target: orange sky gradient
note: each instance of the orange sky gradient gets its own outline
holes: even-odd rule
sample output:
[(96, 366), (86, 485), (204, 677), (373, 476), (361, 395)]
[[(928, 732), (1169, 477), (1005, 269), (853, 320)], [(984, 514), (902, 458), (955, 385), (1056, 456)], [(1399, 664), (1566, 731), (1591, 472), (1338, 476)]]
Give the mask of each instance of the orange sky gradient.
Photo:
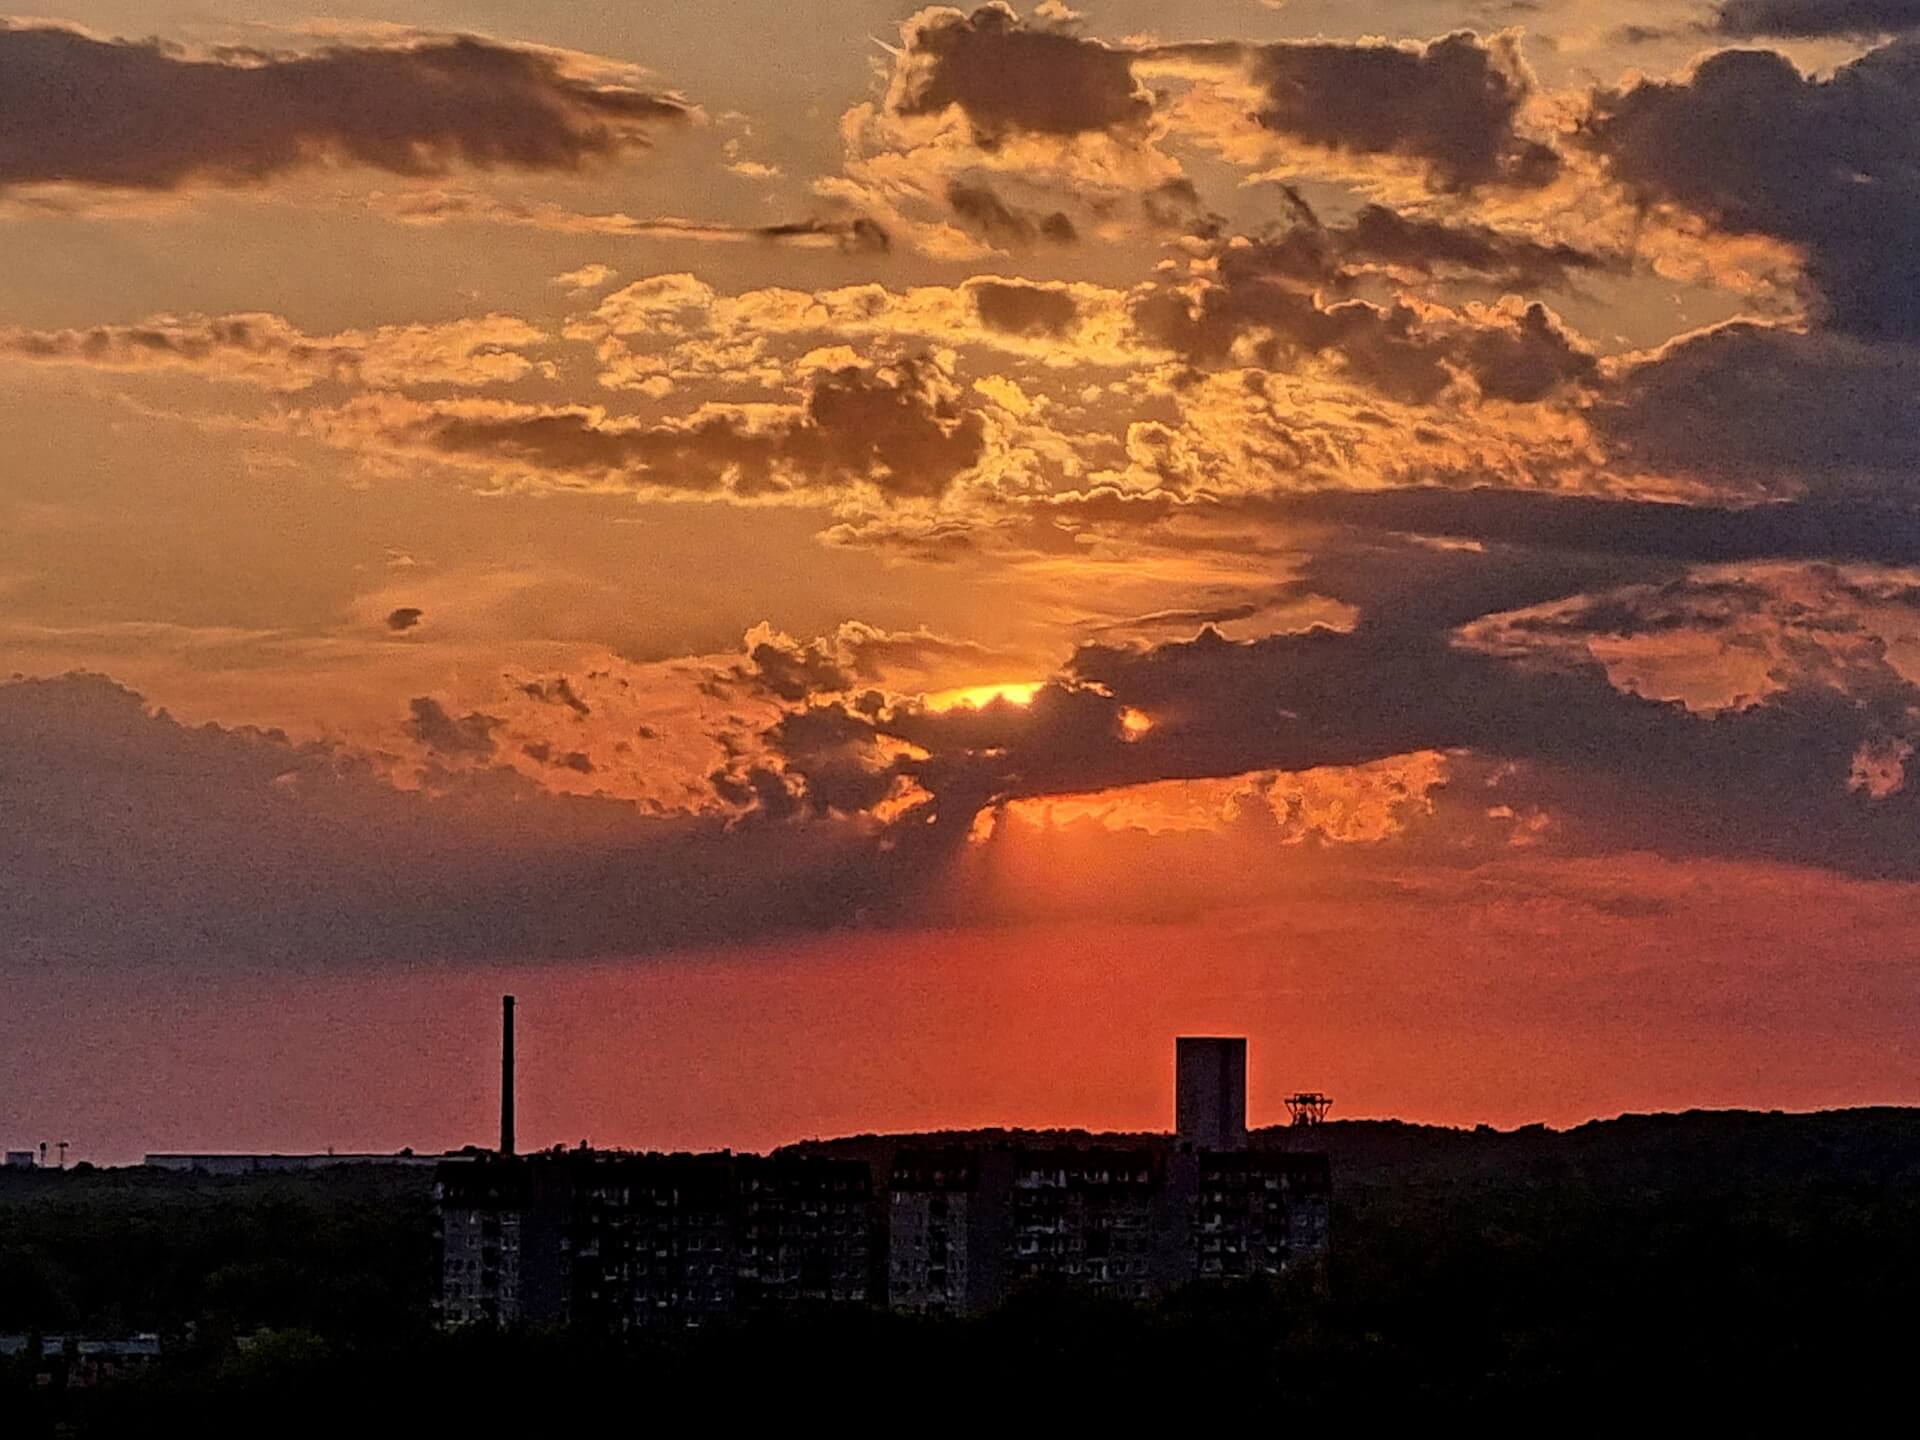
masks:
[(1909, 1100), (1918, 1014), (1905, 955), (1920, 934), (1920, 908), (1902, 886), (1827, 883), (1761, 866), (1676, 866), (1632, 858), (1559, 877), (1523, 873), (1470, 876), (1440, 895), (1312, 897), (1199, 921), (1127, 925), (1017, 925), (974, 933), (865, 934), (652, 961), (303, 977), (119, 977), (17, 986), (4, 1079), (15, 1103), (90, 1138), (75, 1157), (126, 1162), (151, 1149), (424, 1149), (490, 1142), (496, 1123), (498, 994), (519, 996), (519, 1115), (522, 1143), (756, 1149), (814, 1136), (981, 1125), (1164, 1129), (1171, 1125), (1171, 1036), (1226, 1031), (1251, 1037), (1250, 1113), (1255, 1124), (1285, 1123), (1283, 1096), (1305, 1086), (1332, 1092), (1340, 1115), (1503, 1127), (1691, 1106), (1802, 1109)]
[(70, 0), (58, 14), (0, 20), (0, 1063), (0, 1140), (122, 1161), (150, 1149), (443, 1147), (490, 1136), (497, 995), (520, 995), (527, 1141), (750, 1148), (835, 1132), (978, 1124), (1163, 1126), (1176, 1032), (1248, 1034), (1257, 1119), (1299, 1087), (1331, 1091), (1340, 1114), (1506, 1125), (1684, 1106), (1920, 1103), (1912, 961), (1920, 920), (1920, 423), (1920, 88), (1912, 6), (1784, 0), (1391, 0), (714, 3), (639, 7), (412, 0), (330, 17), (294, 0)]

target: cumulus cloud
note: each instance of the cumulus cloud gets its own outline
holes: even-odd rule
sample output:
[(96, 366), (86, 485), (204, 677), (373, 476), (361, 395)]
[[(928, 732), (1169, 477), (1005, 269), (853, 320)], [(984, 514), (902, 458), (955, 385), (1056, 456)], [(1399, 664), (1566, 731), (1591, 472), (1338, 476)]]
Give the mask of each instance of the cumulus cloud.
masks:
[(1493, 184), (1535, 189), (1558, 175), (1560, 160), (1551, 145), (1522, 131), (1522, 112), (1535, 87), (1514, 36), (1505, 33), (1487, 39), (1461, 31), (1420, 45), (1293, 40), (1264, 46), (1228, 42), (1166, 46), (1143, 52), (1144, 63), (1178, 71), (1242, 70), (1252, 93), (1251, 122), (1278, 142), (1354, 156), (1387, 157), (1420, 167), (1438, 189), (1459, 192)]
[(906, 357), (886, 365), (833, 367), (811, 375), (801, 403), (747, 407), (710, 404), (684, 418), (650, 421), (611, 417), (596, 407), (475, 401), (420, 402), (387, 395), (369, 396), (302, 417), (306, 430), (343, 447), (422, 454), (455, 464), (544, 483), (641, 491), (663, 495), (724, 495), (747, 501), (866, 485), (888, 500), (937, 498), (985, 458), (989, 443), (982, 412), (968, 406), (951, 376), (934, 357)]
[(1156, 361), (1129, 337), (1126, 291), (1084, 282), (1040, 282), (983, 274), (958, 285), (926, 285), (898, 291), (873, 282), (812, 291), (778, 287), (724, 295), (691, 273), (654, 275), (614, 293), (568, 328), (568, 337), (595, 341), (602, 364), (601, 383), (612, 388), (647, 388), (663, 381), (720, 380), (771, 386), (786, 383), (796, 369), (818, 369), (823, 356), (862, 347), (879, 354), (981, 346), (1064, 370), (1083, 365), (1127, 367)]
[(841, 174), (816, 181), (816, 192), (877, 221), (905, 245), (944, 260), (977, 259), (987, 254), (1071, 242), (1095, 225), (1111, 230), (1126, 213), (1140, 231), (1141, 212), (1120, 202), (1180, 174), (1180, 163), (1158, 145), (1166, 130), (1153, 92), (1134, 76), (1135, 51), (1082, 36), (1070, 24), (1020, 20), (1005, 4), (992, 3), (969, 12), (942, 7), (922, 11), (905, 21), (882, 96), (853, 105), (840, 124), (846, 151)]
[(1404, 404), (1432, 403), (1461, 373), (1470, 376), (1482, 394), (1499, 400), (1536, 401), (1593, 372), (1593, 354), (1539, 302), (1486, 309), (1469, 316), (1399, 298), (1386, 303), (1342, 295), (1354, 278), (1332, 251), (1339, 240), (1309, 223), (1260, 239), (1236, 237), (1215, 249), (1212, 273), (1137, 289), (1131, 301), (1131, 320), (1142, 342), (1200, 366), (1251, 365), (1270, 370), (1289, 368), (1305, 357), (1328, 356), (1352, 379)]
[(1767, 50), (1728, 50), (1711, 54), (1679, 80), (1650, 79), (1595, 95), (1582, 135), (1631, 193), (1643, 203), (1679, 206), (1727, 232), (1770, 236), (1800, 247), (1831, 324), (1856, 335), (1887, 339), (1920, 340), (1920, 252), (1909, 242), (1920, 220), (1920, 39), (1909, 37), (1875, 49), (1825, 76), (1803, 75), (1786, 56)]
[(1540, 189), (1562, 172), (1547, 113), (1514, 35), (1461, 32), (1422, 43), (1317, 40), (1258, 44), (1227, 40), (1165, 44), (1142, 38), (1110, 43), (1085, 36), (1072, 24), (1022, 20), (998, 2), (972, 11), (932, 8), (906, 22), (883, 100), (854, 107), (842, 124), (848, 148), (845, 174), (819, 182), (818, 190), (874, 214), (916, 248), (950, 260), (1091, 233), (1214, 237), (1225, 223), (1205, 204), (1183, 163), (1181, 143), (1195, 142), (1269, 178), (1314, 174), (1371, 188), (1408, 181), (1453, 198), (1495, 186), (1514, 192)]
[(551, 283), (564, 288), (574, 295), (583, 295), (605, 287), (618, 275), (618, 271), (603, 263), (594, 262), (554, 276)]
[(102, 39), (70, 29), (7, 20), (0, 23), (0, 188), (57, 182), (138, 190), (169, 190), (196, 182), (251, 185), (316, 162), (364, 166), (407, 176), (436, 176), (458, 167), (564, 171), (648, 145), (660, 129), (689, 119), (686, 102), (610, 75), (577, 73), (558, 54), (467, 37), (420, 39), (393, 45), (336, 45), (304, 54), (232, 50), (194, 56), (157, 41)]
[(952, 108), (964, 115), (977, 142), (990, 147), (1021, 133), (1063, 137), (1102, 131), (1136, 130), (1146, 125), (1153, 111), (1152, 95), (1134, 77), (1129, 54), (1062, 28), (1025, 26), (1008, 5), (993, 2), (969, 13), (945, 8), (926, 9), (907, 23), (885, 104), (891, 113), (911, 117), (936, 116)]

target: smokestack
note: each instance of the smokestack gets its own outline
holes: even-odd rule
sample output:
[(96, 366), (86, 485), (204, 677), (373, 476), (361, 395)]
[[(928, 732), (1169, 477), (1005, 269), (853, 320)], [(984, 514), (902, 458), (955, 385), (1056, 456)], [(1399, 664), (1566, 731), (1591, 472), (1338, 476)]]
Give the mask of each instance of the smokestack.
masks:
[(514, 1058), (514, 995), (505, 995), (502, 1002), (501, 1107), (500, 1154), (510, 1156), (515, 1153), (514, 1106), (515, 1063)]

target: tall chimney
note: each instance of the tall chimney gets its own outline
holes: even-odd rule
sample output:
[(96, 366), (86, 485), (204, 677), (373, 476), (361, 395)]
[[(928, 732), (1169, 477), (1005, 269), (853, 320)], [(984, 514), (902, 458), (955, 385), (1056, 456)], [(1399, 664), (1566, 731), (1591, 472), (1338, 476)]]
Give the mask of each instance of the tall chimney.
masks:
[(514, 1107), (515, 1062), (514, 1057), (514, 995), (504, 995), (502, 1005), (501, 1107), (500, 1154), (511, 1156), (515, 1152)]

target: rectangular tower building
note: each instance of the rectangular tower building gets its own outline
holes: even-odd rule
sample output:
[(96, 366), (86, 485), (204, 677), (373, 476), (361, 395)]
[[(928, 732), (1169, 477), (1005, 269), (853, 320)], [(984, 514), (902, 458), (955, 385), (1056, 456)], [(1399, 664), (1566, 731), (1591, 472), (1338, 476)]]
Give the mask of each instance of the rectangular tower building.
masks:
[(1242, 1037), (1178, 1037), (1176, 1041), (1176, 1136), (1182, 1147), (1210, 1151), (1232, 1151), (1246, 1148), (1246, 1040)]

